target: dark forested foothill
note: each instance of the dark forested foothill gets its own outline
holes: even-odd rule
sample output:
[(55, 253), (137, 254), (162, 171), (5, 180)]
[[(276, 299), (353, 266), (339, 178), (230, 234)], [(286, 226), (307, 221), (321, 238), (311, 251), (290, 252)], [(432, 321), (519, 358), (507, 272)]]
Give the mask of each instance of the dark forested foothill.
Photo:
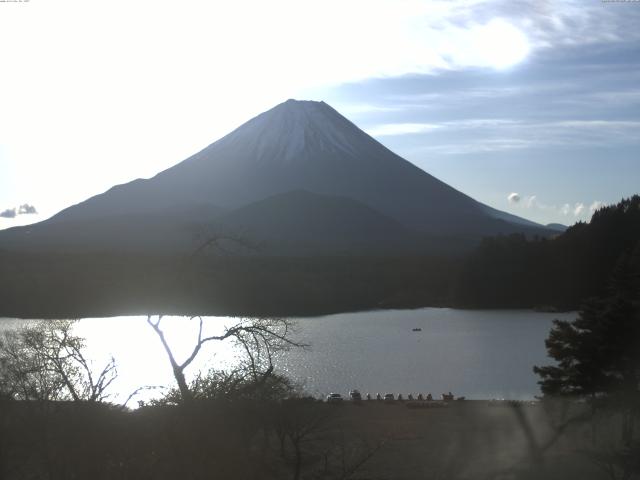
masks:
[(211, 251), (193, 256), (96, 252), (39, 253), (0, 251), (0, 316), (42, 318), (104, 316), (158, 312), (181, 314), (274, 315), (313, 315), (381, 308), (415, 308), (429, 306), (447, 306), (477, 308), (528, 308), (577, 309), (583, 299), (604, 293), (607, 279), (622, 255), (640, 255), (640, 196), (636, 196), (596, 211), (590, 223), (579, 223), (553, 238), (533, 238), (518, 234), (485, 238), (476, 250), (466, 256), (460, 254), (416, 255), (407, 251), (385, 256), (363, 255), (359, 252), (329, 256), (284, 256), (252, 254), (234, 255)]
[(195, 258), (154, 255), (132, 255), (74, 253), (58, 254), (0, 253), (0, 316), (36, 318), (76, 318), (86, 316), (106, 316), (157, 312), (181, 314), (274, 315), (309, 315), (379, 308), (398, 308), (448, 304), (451, 279), (459, 262), (455, 259), (416, 256), (380, 257), (339, 256), (328, 257), (199, 256)]
[(576, 309), (583, 299), (603, 294), (606, 289), (607, 281), (620, 258), (625, 255), (640, 256), (640, 196), (636, 195), (615, 205), (604, 207), (595, 212), (589, 224), (578, 223), (553, 239), (528, 239), (521, 235), (499, 236), (485, 239), (477, 250), (468, 258), (455, 285), (454, 302), (462, 306), (487, 308), (494, 307), (549, 308)]

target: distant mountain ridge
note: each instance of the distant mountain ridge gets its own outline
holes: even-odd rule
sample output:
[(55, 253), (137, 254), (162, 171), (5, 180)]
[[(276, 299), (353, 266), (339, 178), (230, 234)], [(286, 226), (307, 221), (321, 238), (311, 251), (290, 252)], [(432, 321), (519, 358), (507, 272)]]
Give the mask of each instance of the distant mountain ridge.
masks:
[(50, 219), (31, 226), (14, 228), (0, 233), (0, 248), (41, 249), (155, 250), (181, 253), (194, 247), (194, 231), (204, 226), (216, 226), (223, 230), (235, 229), (256, 236), (256, 240), (270, 240), (276, 251), (278, 243), (305, 254), (358, 251), (400, 251), (408, 246), (432, 245), (426, 238), (461, 238), (472, 242), (488, 235), (516, 233), (550, 235), (553, 230), (487, 206), (450, 187), (389, 150), (323, 102), (289, 100), (257, 116), (193, 156), (149, 179), (140, 179), (118, 186), (62, 211)]
[(560, 232), (562, 232), (566, 231), (569, 227), (566, 225), (558, 223), (550, 223), (546, 225), (547, 228)]

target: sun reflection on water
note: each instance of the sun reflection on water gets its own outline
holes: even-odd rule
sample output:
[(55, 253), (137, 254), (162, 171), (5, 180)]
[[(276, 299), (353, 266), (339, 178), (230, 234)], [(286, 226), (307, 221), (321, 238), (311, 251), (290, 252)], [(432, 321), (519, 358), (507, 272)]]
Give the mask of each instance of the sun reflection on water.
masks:
[[(173, 379), (171, 367), (167, 356), (157, 335), (147, 323), (147, 316), (129, 316), (108, 319), (98, 318), (83, 319), (76, 324), (74, 331), (86, 339), (87, 350), (96, 366), (101, 365), (113, 355), (118, 366), (118, 378), (112, 388), (117, 392), (112, 401), (122, 402), (136, 389), (143, 386), (164, 387), (173, 387)], [(196, 344), (198, 332), (198, 319), (180, 316), (166, 316), (162, 318), (161, 327), (177, 361), (181, 363), (190, 355)], [(193, 378), (200, 371), (204, 372), (211, 368), (220, 369), (230, 368), (238, 362), (240, 352), (230, 340), (205, 343), (194, 362), (186, 370), (188, 380)], [(236, 323), (238, 319), (227, 317), (205, 317), (203, 321), (203, 336), (221, 334), (228, 327)], [(161, 395), (164, 389), (150, 389), (137, 394), (134, 400), (147, 400)]]

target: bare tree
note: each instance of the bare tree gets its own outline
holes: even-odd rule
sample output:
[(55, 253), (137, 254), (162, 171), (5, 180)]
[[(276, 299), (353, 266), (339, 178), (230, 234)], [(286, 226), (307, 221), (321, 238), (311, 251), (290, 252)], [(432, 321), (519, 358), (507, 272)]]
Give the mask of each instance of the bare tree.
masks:
[(50, 320), (34, 322), (20, 328), (4, 331), (0, 339), (0, 383), (5, 390), (5, 395), (11, 398), (27, 400), (47, 400), (102, 401), (108, 396), (107, 390), (117, 376), (116, 364), (113, 357), (100, 369), (96, 370), (84, 354), (85, 342), (83, 338), (74, 334), (72, 329), (75, 322), (70, 320)]
[(277, 351), (281, 351), (294, 347), (305, 347), (302, 343), (296, 342), (291, 337), (292, 323), (289, 319), (273, 318), (241, 319), (234, 325), (225, 329), (222, 334), (203, 336), (203, 317), (191, 317), (191, 320), (198, 320), (198, 330), (193, 349), (184, 361), (178, 362), (171, 348), (161, 327), (163, 316), (159, 315), (155, 320), (150, 314), (146, 320), (159, 337), (171, 365), (174, 377), (176, 381), (182, 402), (191, 402), (195, 397), (193, 389), (186, 380), (185, 371), (196, 358), (205, 344), (211, 342), (232, 341), (243, 349), (247, 356), (249, 370), (253, 379), (257, 383), (266, 381), (273, 373), (273, 356)]

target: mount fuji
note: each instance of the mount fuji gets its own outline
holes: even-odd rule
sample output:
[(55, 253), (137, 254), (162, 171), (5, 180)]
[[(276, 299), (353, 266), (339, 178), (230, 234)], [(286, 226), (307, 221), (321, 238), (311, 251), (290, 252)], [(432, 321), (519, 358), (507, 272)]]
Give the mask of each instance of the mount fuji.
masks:
[(62, 211), (48, 220), (30, 226), (11, 228), (0, 233), (0, 249), (34, 251), (156, 251), (169, 253), (186, 252), (194, 248), (198, 231), (233, 233), (262, 244), (266, 254), (293, 254), (425, 251), (457, 245), (469, 248), (484, 236), (519, 232), (546, 236), (554, 233), (543, 226), (489, 207), (456, 190), (389, 150), (324, 102), (289, 100), (257, 116), (198, 153), (149, 179), (139, 179), (118, 186)]

